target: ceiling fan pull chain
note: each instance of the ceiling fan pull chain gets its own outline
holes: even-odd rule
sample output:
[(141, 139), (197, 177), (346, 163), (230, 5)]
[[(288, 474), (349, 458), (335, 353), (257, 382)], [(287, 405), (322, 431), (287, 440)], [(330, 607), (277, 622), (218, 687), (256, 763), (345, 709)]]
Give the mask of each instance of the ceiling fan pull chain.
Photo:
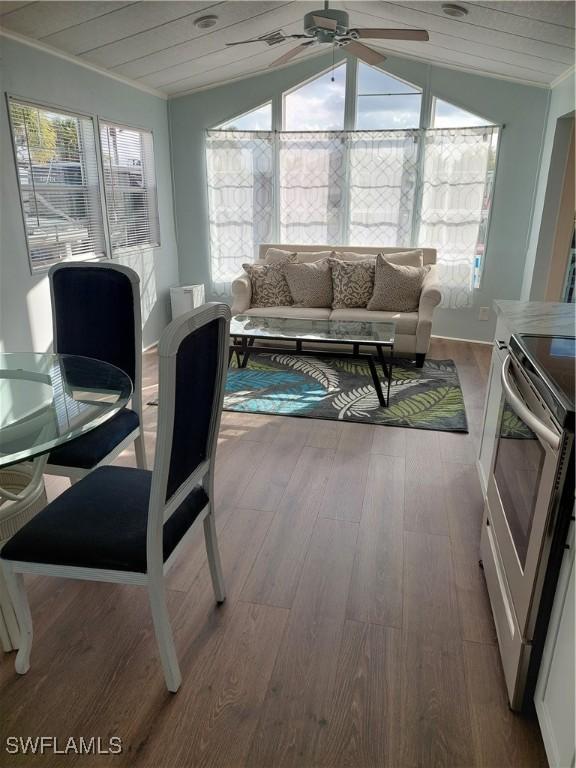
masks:
[(331, 82), (335, 82), (334, 72), (335, 66), (335, 47), (333, 44), (332, 49), (332, 71)]

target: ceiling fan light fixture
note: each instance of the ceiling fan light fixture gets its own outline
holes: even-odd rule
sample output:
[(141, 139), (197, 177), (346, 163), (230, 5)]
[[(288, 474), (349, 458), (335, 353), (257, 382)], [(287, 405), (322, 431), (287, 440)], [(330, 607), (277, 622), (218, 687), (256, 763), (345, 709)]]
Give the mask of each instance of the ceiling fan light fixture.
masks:
[(201, 17), (200, 17), (194, 21), (194, 26), (200, 29), (207, 29), (211, 28), (216, 25), (218, 20), (218, 16), (214, 15), (206, 15)]
[(465, 17), (468, 13), (468, 9), (462, 6), (455, 4), (449, 3), (445, 3), (440, 6), (444, 14), (452, 18), (460, 18)]

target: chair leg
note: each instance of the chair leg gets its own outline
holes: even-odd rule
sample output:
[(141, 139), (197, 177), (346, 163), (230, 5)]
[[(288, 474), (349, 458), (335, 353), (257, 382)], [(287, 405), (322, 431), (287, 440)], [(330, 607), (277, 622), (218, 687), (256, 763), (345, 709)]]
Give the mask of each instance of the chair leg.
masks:
[(420, 368), (422, 368), (424, 364), (426, 356), (426, 354), (424, 353), (416, 353), (416, 366)]
[(3, 570), (9, 594), (11, 598), (18, 623), (20, 636), (19, 643), (19, 649), (15, 661), (15, 671), (19, 674), (23, 675), (27, 673), (30, 667), (30, 658), (33, 636), (33, 627), (31, 614), (22, 574), (14, 572), (9, 564), (5, 564)]
[(225, 601), (226, 595), (219, 550), (216, 531), (214, 514), (212, 508), (204, 520), (204, 530), (208, 560), (213, 587), (217, 603), (221, 604)]
[(145, 444), (143, 432), (134, 441), (136, 460), (137, 467), (141, 469), (147, 469), (147, 461)]
[(149, 597), (155, 632), (167, 688), (171, 692), (177, 692), (181, 683), (181, 675), (175, 649), (170, 621), (166, 603), (164, 586), (162, 576), (155, 579), (151, 577), (149, 585)]

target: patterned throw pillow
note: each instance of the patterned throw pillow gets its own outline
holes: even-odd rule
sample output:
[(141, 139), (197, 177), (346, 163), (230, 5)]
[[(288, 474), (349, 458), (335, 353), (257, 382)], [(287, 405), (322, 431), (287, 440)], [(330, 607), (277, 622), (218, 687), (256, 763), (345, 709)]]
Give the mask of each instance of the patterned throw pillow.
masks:
[(306, 307), (331, 307), (333, 298), (332, 278), (330, 266), (327, 258), (311, 263), (284, 263), (283, 268), (295, 306)]
[(242, 264), (243, 268), (250, 277), (252, 293), (251, 307), (263, 307), (288, 306), (293, 304), (292, 296), (283, 271), (283, 263), (275, 264)]
[(333, 301), (332, 305), (333, 309), (356, 308), (365, 308), (374, 291), (375, 269), (375, 261), (362, 261), (348, 262), (335, 259), (328, 259), (331, 268), (333, 288)]
[(402, 312), (415, 312), (418, 308), (423, 281), (430, 268), (429, 266), (415, 267), (392, 264), (379, 253), (376, 262), (375, 282), (373, 295), (368, 304), (368, 310)]

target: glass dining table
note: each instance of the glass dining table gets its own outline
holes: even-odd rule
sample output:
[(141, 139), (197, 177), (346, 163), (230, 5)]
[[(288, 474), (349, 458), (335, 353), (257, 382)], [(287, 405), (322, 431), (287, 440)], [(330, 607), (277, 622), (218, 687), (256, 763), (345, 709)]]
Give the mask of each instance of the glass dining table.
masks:
[[(113, 365), (94, 359), (73, 355), (22, 353), (0, 353), (0, 546), (42, 508), (45, 498), (43, 475), (50, 450), (92, 430), (104, 423), (126, 406), (132, 395), (132, 383), (128, 375)], [(18, 628), (3, 576), (0, 570), (0, 642), (6, 652), (18, 646)]]

